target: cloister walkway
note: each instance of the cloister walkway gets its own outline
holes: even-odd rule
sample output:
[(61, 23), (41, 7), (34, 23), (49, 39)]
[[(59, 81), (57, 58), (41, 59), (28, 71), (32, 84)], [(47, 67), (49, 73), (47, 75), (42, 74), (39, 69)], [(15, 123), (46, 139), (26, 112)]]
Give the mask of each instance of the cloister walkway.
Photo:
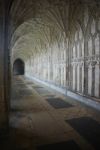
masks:
[[(25, 77), (23, 76), (15, 76), (12, 82), (12, 98), (10, 104), (11, 102), (10, 121), (10, 136), (8, 141), (5, 146), (9, 147), (10, 146), (11, 146), (10, 150), (12, 149), (17, 150), (34, 150), (32, 149), (41, 150), (49, 150), (58, 149), (65, 150), (63, 149), (77, 150), (81, 149), (84, 150), (88, 150), (99, 149), (100, 137), (100, 117), (99, 112), (80, 103), (75, 101), (75, 100), (60, 94), (53, 90), (41, 84), (41, 85), (35, 81), (33, 82)], [(10, 140), (12, 144), (8, 144), (10, 143)]]

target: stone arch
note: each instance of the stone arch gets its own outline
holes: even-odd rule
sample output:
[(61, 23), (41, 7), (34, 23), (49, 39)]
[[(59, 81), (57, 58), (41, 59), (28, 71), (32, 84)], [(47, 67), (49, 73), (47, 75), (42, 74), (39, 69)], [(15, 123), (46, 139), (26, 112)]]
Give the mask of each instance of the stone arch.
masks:
[(24, 61), (19, 58), (15, 60), (13, 66), (13, 74), (16, 75), (24, 75), (25, 71), (25, 66)]

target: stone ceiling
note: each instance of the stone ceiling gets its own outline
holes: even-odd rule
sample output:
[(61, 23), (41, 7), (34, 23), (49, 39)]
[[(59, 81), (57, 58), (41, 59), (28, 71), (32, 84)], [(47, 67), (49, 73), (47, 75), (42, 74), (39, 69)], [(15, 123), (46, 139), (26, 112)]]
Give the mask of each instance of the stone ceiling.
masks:
[(12, 60), (13, 61), (17, 58), (22, 58), (20, 59), (26, 60), (31, 56), (35, 57), (35, 55), (43, 52), (47, 52), (54, 44), (58, 45), (58, 47), (62, 40), (66, 43), (66, 39), (68, 38), (70, 42), (72, 41), (75, 31), (81, 28), (84, 36), (86, 31), (86, 25), (88, 29), (88, 21), (87, 16), (89, 19), (90, 13), (95, 20), (96, 18), (100, 17), (100, 9), (99, 4), (97, 0), (87, 0), (89, 1), (84, 0), (84, 3), (83, 0), (53, 0), (14, 0), (12, 4), (11, 11), (10, 9), (11, 22), (10, 24), (13, 30), (12, 29), (11, 36), (11, 41), (10, 45)]

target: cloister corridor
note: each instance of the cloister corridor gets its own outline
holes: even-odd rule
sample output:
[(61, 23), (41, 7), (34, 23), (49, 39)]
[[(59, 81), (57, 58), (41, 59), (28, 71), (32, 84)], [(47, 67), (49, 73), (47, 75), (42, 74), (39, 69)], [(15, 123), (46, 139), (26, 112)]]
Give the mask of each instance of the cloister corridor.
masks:
[(76, 150), (100, 150), (100, 0), (0, 0), (0, 150)]

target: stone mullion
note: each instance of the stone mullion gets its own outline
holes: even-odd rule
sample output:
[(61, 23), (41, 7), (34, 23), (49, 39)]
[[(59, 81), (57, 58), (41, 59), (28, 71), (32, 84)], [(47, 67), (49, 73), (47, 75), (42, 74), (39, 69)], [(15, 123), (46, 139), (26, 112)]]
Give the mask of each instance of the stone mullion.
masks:
[(60, 86), (61, 81), (60, 80), (61, 76), (60, 72), (61, 74), (60, 69), (60, 52), (58, 48), (58, 59), (57, 57), (58, 61), (58, 85)]
[(73, 49), (72, 47), (71, 56), (71, 90), (73, 90), (73, 69), (74, 69), (73, 65), (72, 61), (73, 63), (74, 54)]
[(53, 58), (52, 60), (53, 56), (53, 48), (51, 46), (51, 81), (53, 81)]
[[(82, 69), (81, 62), (78, 63), (80, 63), (79, 68), (79, 90), (81, 94), (82, 92)], [(82, 57), (82, 46), (81, 48), (82, 44), (81, 46), (81, 39), (80, 42), (80, 50), (79, 57)]]
[(88, 67), (85, 61), (84, 64), (84, 94), (87, 95), (88, 93)]
[(72, 88), (74, 92), (75, 88), (75, 63), (73, 63), (73, 88)]
[(68, 42), (66, 36), (65, 38), (65, 42), (66, 54), (66, 65), (65, 69), (66, 75), (65, 80), (66, 78), (66, 92), (68, 89), (68, 57), (69, 53), (68, 55), (69, 51), (69, 39)]
[[(68, 48), (68, 88), (70, 91), (71, 87), (71, 55), (72, 47), (70, 42), (68, 45), (69, 45)], [(71, 42), (71, 40), (69, 41)]]
[(88, 93), (88, 69), (87, 62), (87, 58), (86, 58), (88, 54), (88, 44), (86, 39), (85, 37), (84, 44), (84, 93), (83, 91), (84, 95), (87, 95)]
[(78, 70), (80, 70), (80, 74), (79, 85), (79, 90), (81, 94), (82, 92), (82, 67), (80, 65), (80, 69)]
[(48, 79), (47, 79), (49, 82), (49, 52), (48, 55)]
[(95, 53), (95, 41), (94, 43), (95, 38), (93, 36), (92, 38), (92, 54), (94, 57)]
[[(99, 99), (100, 97), (100, 57), (99, 59)], [(100, 53), (99, 52), (99, 54), (100, 54)]]
[(72, 64), (73, 52), (73, 48), (71, 48), (70, 57), (70, 88), (72, 91), (73, 87), (73, 68)]
[[(93, 97), (95, 94), (95, 65), (93, 65), (92, 68), (92, 90), (91, 88), (92, 91), (91, 92)], [(96, 55), (95, 54), (95, 49), (94, 38), (92, 36), (92, 56)], [(92, 60), (92, 64), (93, 62), (95, 60)]]
[[(75, 90), (77, 93), (77, 82), (78, 70), (77, 72), (78, 65), (76, 61), (75, 68)], [(75, 47), (75, 55), (76, 53), (75, 58), (77, 59), (78, 58), (78, 54), (77, 49), (78, 51), (77, 45), (78, 43), (76, 41), (75, 45), (76, 49)]]
[(99, 99), (100, 97), (100, 31), (99, 33)]
[(91, 94), (92, 92), (91, 96), (94, 96), (95, 95), (94, 91), (95, 93), (94, 89), (95, 85), (95, 66), (92, 66), (92, 85)]
[(58, 62), (60, 63), (59, 65), (60, 69), (59, 67), (60, 77), (60, 86), (62, 86), (62, 57), (60, 47), (59, 49), (59, 55), (60, 53), (59, 58), (60, 61)]
[(73, 90), (73, 65), (71, 63), (71, 90)]
[(77, 91), (77, 64), (75, 64), (75, 91)]

